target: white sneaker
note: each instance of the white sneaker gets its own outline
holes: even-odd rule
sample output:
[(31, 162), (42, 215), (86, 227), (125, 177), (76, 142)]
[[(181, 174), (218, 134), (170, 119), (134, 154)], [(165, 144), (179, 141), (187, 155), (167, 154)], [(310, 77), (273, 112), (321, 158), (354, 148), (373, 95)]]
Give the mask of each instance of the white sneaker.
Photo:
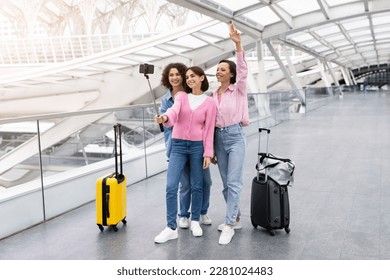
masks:
[(229, 244), (231, 240), (235, 233), (233, 227), (226, 225), (225, 225), (222, 230), (219, 240), (219, 244), (224, 245)]
[(201, 223), (205, 225), (210, 225), (212, 224), (212, 220), (209, 218), (207, 214), (203, 215), (201, 215), (200, 218)]
[(181, 217), (179, 220), (179, 227), (183, 229), (185, 229), (189, 228), (189, 219), (186, 217)]
[(198, 237), (202, 236), (203, 235), (203, 231), (198, 221), (191, 221), (191, 229), (193, 236)]
[[(235, 230), (238, 229), (242, 229), (242, 225), (241, 222), (237, 222), (233, 225), (233, 229)], [(225, 225), (225, 223), (218, 225), (217, 229), (219, 230), (217, 231), (222, 231)]]
[(171, 228), (167, 227), (159, 234), (159, 235), (155, 237), (154, 242), (157, 243), (164, 243), (170, 240), (176, 239), (178, 238), (178, 234), (177, 229), (173, 230)]

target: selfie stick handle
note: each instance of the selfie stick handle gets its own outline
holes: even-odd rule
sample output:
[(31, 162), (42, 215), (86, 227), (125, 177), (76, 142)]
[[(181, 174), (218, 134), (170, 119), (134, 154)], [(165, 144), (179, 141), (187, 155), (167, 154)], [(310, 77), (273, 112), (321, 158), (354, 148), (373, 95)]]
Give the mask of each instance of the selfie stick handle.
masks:
[[(155, 95), (154, 94), (150, 83), (148, 74), (145, 73), (144, 75), (146, 78), (147, 79), (150, 90), (150, 91), (154, 105), (154, 106), (157, 116), (159, 116), (159, 112), (157, 107), (155, 99)], [(164, 131), (164, 128), (162, 124), (160, 123), (159, 125), (161, 133), (162, 132)]]

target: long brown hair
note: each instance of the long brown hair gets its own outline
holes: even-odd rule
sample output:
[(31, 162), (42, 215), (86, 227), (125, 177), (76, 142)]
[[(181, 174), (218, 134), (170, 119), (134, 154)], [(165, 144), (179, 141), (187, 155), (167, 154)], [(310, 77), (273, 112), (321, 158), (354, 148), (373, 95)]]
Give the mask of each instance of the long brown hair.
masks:
[[(197, 66), (192, 66), (188, 68), (187, 68), (186, 72), (190, 70), (194, 72), (198, 77), (204, 76), (204, 80), (202, 82), (201, 86), (201, 90), (204, 92), (208, 90), (209, 88), (209, 83), (206, 75), (204, 71), (201, 67)], [(186, 92), (192, 92), (192, 90), (186, 83), (185, 88)]]

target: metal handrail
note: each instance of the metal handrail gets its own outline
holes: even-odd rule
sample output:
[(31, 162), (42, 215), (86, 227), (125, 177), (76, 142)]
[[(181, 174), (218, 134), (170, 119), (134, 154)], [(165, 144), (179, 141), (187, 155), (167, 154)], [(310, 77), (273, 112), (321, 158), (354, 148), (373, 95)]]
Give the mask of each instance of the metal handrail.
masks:
[(113, 107), (100, 109), (89, 110), (73, 111), (69, 112), (59, 113), (44, 114), (19, 117), (6, 118), (0, 119), (0, 124), (13, 123), (33, 121), (42, 120), (54, 119), (75, 116), (94, 114), (105, 113), (109, 113), (126, 110), (133, 108), (142, 107), (150, 107), (152, 104), (138, 104), (136, 105), (129, 105), (117, 107)]

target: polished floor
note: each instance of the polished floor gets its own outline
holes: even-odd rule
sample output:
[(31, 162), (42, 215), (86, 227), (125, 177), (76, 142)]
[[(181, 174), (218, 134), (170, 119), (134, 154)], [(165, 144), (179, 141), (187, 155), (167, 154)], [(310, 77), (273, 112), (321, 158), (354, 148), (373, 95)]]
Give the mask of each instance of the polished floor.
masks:
[(209, 215), (213, 221), (212, 226), (203, 226), (204, 236), (199, 238), (192, 237), (190, 230), (179, 230), (179, 239), (156, 245), (152, 240), (165, 227), (165, 202), (164, 197), (166, 176), (165, 172), (128, 187), (128, 222), (126, 226), (118, 225), (118, 233), (108, 229), (101, 232), (95, 224), (95, 204), (91, 203), (27, 230), (0, 241), (0, 259), (17, 260), (107, 260), (159, 260), (190, 259), (215, 260), (234, 259), (249, 260), (257, 259), (278, 260), (331, 260), (390, 259), (390, 93), (355, 93), (345, 95), (343, 99), (338, 99), (303, 116), (283, 123), (272, 128), (269, 151), (280, 156), (292, 158), (296, 164), (295, 185), (289, 189), (291, 209), (291, 232), (278, 231), (274, 237), (261, 229), (254, 229), (250, 221), (250, 189), (255, 170), (258, 135), (249, 136), (245, 180), (241, 202), (243, 229), (237, 231), (231, 243), (223, 246), (218, 244), (219, 233), (216, 226), (224, 220), (225, 206), (221, 192), (221, 182), (216, 166), (211, 167), (213, 182)]

